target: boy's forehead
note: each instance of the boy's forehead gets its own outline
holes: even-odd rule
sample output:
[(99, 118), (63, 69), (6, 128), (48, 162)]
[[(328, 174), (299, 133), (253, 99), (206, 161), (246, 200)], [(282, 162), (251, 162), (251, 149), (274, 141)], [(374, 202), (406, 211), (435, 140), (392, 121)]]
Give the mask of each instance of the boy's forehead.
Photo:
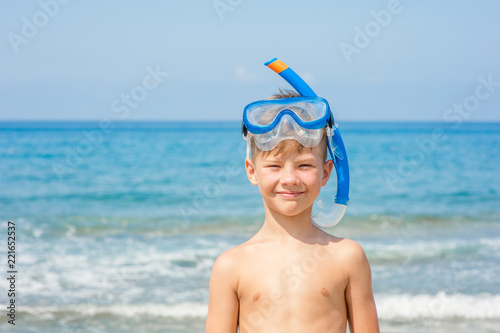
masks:
[(295, 159), (300, 158), (314, 158), (321, 157), (321, 155), (318, 146), (311, 148), (307, 147), (303, 147), (299, 150), (297, 149), (281, 152), (277, 152), (278, 149), (276, 148), (270, 151), (265, 152), (261, 152), (257, 154), (256, 158), (262, 160), (262, 161), (273, 160)]

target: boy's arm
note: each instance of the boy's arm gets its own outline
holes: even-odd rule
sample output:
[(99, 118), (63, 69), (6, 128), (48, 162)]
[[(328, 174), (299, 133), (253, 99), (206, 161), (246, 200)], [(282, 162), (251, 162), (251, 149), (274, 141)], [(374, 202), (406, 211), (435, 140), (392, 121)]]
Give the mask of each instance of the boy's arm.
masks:
[(234, 272), (235, 268), (230, 257), (227, 252), (218, 257), (214, 265), (210, 281), (209, 294), (209, 302), (205, 333), (236, 333), (238, 324), (239, 302), (236, 291), (236, 280)]
[(346, 299), (350, 332), (355, 333), (362, 332), (360, 333), (379, 332), (378, 320), (376, 308), (372, 290), (371, 273), (369, 263), (363, 250), (359, 244), (352, 242), (352, 246), (350, 243), (349, 255), (347, 259), (346, 270), (347, 276)]

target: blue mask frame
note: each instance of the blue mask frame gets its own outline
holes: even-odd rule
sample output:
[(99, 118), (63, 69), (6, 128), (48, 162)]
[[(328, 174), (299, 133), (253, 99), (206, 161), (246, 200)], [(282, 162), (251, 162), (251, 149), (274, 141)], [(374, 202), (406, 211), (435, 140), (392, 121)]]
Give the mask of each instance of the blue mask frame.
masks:
[[(254, 134), (259, 134), (266, 133), (274, 129), (281, 120), (284, 115), (288, 115), (292, 117), (297, 124), (304, 128), (311, 129), (319, 129), (333, 123), (332, 113), (331, 113), (328, 102), (324, 99), (316, 96), (312, 97), (299, 97), (265, 100), (253, 102), (246, 106), (243, 113), (243, 123), (249, 131)], [(292, 109), (285, 109), (281, 110), (270, 124), (266, 125), (259, 125), (253, 124), (248, 119), (247, 110), (262, 104), (282, 104), (287, 101), (300, 102), (319, 102), (326, 106), (326, 110), (325, 115), (320, 118), (310, 121), (303, 121)]]

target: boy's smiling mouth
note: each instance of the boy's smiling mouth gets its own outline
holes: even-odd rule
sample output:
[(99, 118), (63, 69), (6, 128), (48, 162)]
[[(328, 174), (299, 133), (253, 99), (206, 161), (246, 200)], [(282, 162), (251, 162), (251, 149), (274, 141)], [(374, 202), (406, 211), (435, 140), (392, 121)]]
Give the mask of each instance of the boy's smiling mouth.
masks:
[(282, 197), (287, 199), (291, 199), (299, 197), (299, 196), (305, 192), (302, 191), (277, 191), (276, 193)]

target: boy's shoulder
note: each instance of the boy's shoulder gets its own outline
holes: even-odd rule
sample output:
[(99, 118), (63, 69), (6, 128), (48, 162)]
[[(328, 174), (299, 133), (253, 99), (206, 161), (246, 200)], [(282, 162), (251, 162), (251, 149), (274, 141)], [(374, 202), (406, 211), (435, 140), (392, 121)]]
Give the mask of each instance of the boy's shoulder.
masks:
[(361, 245), (357, 242), (353, 240), (346, 238), (341, 238), (333, 236), (339, 241), (330, 243), (330, 247), (338, 252), (338, 254), (344, 257), (349, 258), (364, 256), (364, 251)]
[(220, 268), (226, 267), (230, 267), (235, 268), (237, 264), (242, 262), (246, 256), (254, 254), (259, 248), (259, 243), (254, 241), (254, 237), (245, 242), (232, 248), (225, 251), (219, 255), (214, 264), (221, 267)]
[(336, 264), (344, 263), (344, 267), (349, 268), (353, 264), (357, 264), (361, 261), (364, 261), (366, 257), (365, 253), (361, 245), (357, 242), (353, 240), (346, 238), (339, 237), (328, 234), (325, 238), (327, 240), (323, 243), (320, 243), (321, 247), (327, 252), (328, 258), (332, 260)]
[(241, 272), (242, 262), (243, 264), (251, 253), (251, 245), (249, 248), (248, 241), (235, 247), (227, 250), (220, 254), (215, 261), (212, 270), (212, 277), (215, 275), (219, 276), (225, 280), (228, 285), (235, 289), (238, 283), (238, 278)]

